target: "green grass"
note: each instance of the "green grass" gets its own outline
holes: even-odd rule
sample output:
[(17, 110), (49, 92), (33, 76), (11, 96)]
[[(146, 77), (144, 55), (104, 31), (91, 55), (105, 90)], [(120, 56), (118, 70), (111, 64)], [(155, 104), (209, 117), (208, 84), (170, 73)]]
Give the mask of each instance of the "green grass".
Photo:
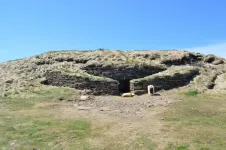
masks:
[(226, 146), (226, 103), (225, 98), (224, 100), (225, 95), (198, 95), (191, 94), (183, 96), (184, 101), (177, 103), (173, 108), (168, 110), (161, 115), (163, 115), (168, 128), (167, 131), (171, 134), (174, 139), (178, 139), (179, 145), (185, 143), (191, 146), (184, 148), (180, 145), (180, 149), (197, 149), (208, 150), (206, 149), (217, 150), (224, 149)]
[(18, 99), (7, 98), (5, 99), (0, 98), (0, 108), (4, 107), (5, 108), (9, 109), (10, 111), (14, 111), (24, 109), (29, 109), (33, 106), (35, 106), (33, 105), (35, 104), (30, 101), (18, 98)]
[(169, 143), (165, 149), (163, 150), (189, 150), (189, 145), (185, 145), (187, 144), (183, 145), (179, 145), (179, 146), (172, 143)]
[(87, 143), (83, 139), (91, 135), (91, 125), (88, 121), (82, 120), (60, 120), (51, 116), (39, 116), (41, 115), (35, 116), (18, 116), (14, 114), (12, 115), (8, 115), (4, 117), (1, 117), (0, 131), (0, 135), (6, 135), (0, 137), (0, 147), (10, 149), (10, 143), (14, 141), (18, 145), (16, 149), (31, 149), (35, 148), (44, 149), (52, 149), (55, 144), (59, 148), (65, 148), (59, 144), (64, 142), (69, 148), (73, 148), (70, 146), (74, 146), (78, 148), (84, 147)]
[(190, 89), (189, 91), (185, 93), (185, 95), (190, 96), (197, 96), (199, 94), (197, 90), (193, 89)]
[(131, 145), (134, 150), (136, 149), (140, 149), (155, 150), (156, 148), (156, 143), (155, 145), (149, 137), (148, 139), (148, 136), (144, 134), (139, 134), (135, 142), (131, 143)]
[[(135, 150), (155, 150), (157, 149), (157, 145), (154, 143), (153, 142), (149, 136), (144, 133), (139, 133), (137, 134), (136, 134), (134, 139), (128, 142), (124, 142), (122, 141), (118, 142), (114, 141), (116, 140), (108, 139), (110, 137), (106, 137), (107, 141), (104, 143), (106, 144), (99, 149), (103, 150)], [(129, 139), (129, 136), (128, 137)]]
[[(83, 149), (90, 149), (89, 143), (84, 139), (91, 137), (93, 133), (92, 134), (91, 124), (89, 121), (81, 119), (62, 119), (57, 116), (54, 107), (46, 106), (44, 108), (40, 107), (36, 107), (37, 104), (44, 102), (53, 102), (52, 100), (60, 96), (67, 97), (75, 94), (75, 91), (68, 88), (61, 88), (50, 87), (46, 88), (41, 88), (35, 89), (26, 95), (11, 95), (11, 97), (5, 98), (1, 98), (0, 101), (0, 149), (9, 149), (13, 147), (19, 150), (30, 150), (35, 148), (48, 150), (55, 149)], [(15, 142), (14, 146), (10, 145)]]
[(74, 89), (66, 87), (62, 87), (46, 86), (39, 86), (41, 87), (36, 87), (32, 88), (28, 91), (27, 92), (23, 92), (16, 94), (12, 94), (5, 98), (3, 99), (10, 99), (16, 102), (19, 99), (26, 101), (26, 100), (32, 102), (30, 103), (34, 103), (31, 101), (36, 101), (36, 102), (40, 100), (42, 101), (45, 100), (49, 101), (59, 99), (59, 98), (66, 99), (70, 99), (79, 92)]

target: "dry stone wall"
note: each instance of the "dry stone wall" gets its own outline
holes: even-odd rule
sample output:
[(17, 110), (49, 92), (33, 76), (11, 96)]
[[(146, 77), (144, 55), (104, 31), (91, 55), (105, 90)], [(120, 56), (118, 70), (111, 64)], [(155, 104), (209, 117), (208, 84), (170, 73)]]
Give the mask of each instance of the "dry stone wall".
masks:
[(158, 90), (163, 90), (161, 89), (167, 90), (179, 87), (184, 86), (190, 83), (191, 79), (192, 81), (194, 77), (199, 74), (199, 69), (195, 67), (189, 66), (185, 66), (187, 67), (172, 67), (165, 71), (149, 76), (144, 78), (131, 80), (130, 83), (130, 85), (131, 91), (142, 90), (147, 90), (147, 86), (150, 85), (154, 85), (157, 91)]
[(47, 72), (45, 75), (45, 81), (43, 81), (43, 84), (55, 86), (61, 86), (75, 88), (81, 90), (85, 90), (87, 89), (91, 91), (91, 94), (98, 95), (108, 94), (111, 95), (115, 95), (119, 94), (118, 88), (119, 82), (111, 79), (106, 79), (98, 77), (92, 76), (85, 76), (73, 75), (69, 74), (59, 71), (53, 71), (51, 72)]
[(86, 70), (87, 73), (97, 76), (100, 76), (114, 79), (115, 80), (129, 80), (141, 78), (166, 70), (166, 69), (167, 68), (162, 65), (154, 65), (156, 66), (148, 65), (144, 65), (130, 64), (106, 65), (96, 63), (92, 62), (82, 66), (81, 69)]

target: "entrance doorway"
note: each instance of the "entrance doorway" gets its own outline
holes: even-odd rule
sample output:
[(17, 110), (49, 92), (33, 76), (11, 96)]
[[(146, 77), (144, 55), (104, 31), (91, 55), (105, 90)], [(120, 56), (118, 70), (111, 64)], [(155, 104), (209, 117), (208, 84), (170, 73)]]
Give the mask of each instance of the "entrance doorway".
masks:
[(130, 92), (130, 80), (119, 80), (119, 93), (123, 93)]

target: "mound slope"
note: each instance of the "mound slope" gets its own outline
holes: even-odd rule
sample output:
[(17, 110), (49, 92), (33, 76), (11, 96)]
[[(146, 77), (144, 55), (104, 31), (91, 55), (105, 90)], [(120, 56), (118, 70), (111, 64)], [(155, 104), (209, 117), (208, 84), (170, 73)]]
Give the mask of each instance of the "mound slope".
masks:
[(84, 90), (91, 94), (100, 95), (104, 94), (117, 95), (122, 92), (127, 92), (133, 90), (146, 90), (146, 85), (151, 84), (155, 85), (158, 90), (166, 90), (185, 86), (187, 87), (196, 89), (201, 92), (209, 90), (220, 90), (224, 89), (225, 83), (224, 73), (226, 72), (225, 61), (224, 59), (213, 55), (206, 55), (184, 51), (171, 50), (165, 51), (154, 51), (150, 50), (144, 51), (121, 51), (117, 50), (113, 51), (107, 50), (96, 50), (94, 51), (59, 51), (49, 52), (39, 55), (19, 60), (10, 61), (0, 64), (0, 85), (1, 89), (0, 90), (3, 96), (28, 91), (35, 87), (46, 86), (62, 86), (74, 88), (80, 90)]

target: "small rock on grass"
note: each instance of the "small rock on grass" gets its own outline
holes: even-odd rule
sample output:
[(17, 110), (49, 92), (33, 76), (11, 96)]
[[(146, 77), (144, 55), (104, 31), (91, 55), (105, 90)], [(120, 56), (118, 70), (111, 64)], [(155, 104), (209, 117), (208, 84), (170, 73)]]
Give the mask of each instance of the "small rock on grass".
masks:
[(81, 95), (80, 97), (80, 101), (85, 101), (90, 99), (90, 96), (86, 95)]
[(79, 99), (79, 101), (85, 101), (94, 100), (96, 98), (92, 95), (81, 95)]

